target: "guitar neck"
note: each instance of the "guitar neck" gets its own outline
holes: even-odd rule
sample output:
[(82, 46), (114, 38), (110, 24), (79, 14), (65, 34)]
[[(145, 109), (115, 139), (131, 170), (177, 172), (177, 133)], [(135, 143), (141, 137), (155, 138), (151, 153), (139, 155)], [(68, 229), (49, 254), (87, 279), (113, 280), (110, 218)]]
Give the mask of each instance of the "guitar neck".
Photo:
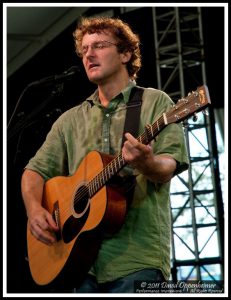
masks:
[[(100, 173), (99, 173), (88, 183), (89, 195), (91, 197), (99, 190), (115, 175), (122, 169), (124, 168), (127, 163), (124, 159), (122, 155), (122, 151), (119, 154), (106, 165)], [(154, 124), (146, 126), (145, 130), (137, 139), (140, 143), (145, 144), (147, 145), (150, 141), (154, 139), (165, 126), (167, 126), (165, 117), (164, 113)]]
[[(207, 86), (203, 84), (203, 86), (197, 88), (197, 90), (189, 93), (187, 97), (179, 99), (175, 105), (167, 112), (162, 114), (162, 116), (155, 122), (151, 125), (145, 125), (145, 131), (136, 139), (141, 143), (146, 145), (152, 140), (169, 124), (174, 123), (178, 123), (188, 118), (193, 115), (197, 112), (203, 110), (211, 103)], [(101, 188), (116, 174), (127, 164), (123, 158), (121, 152), (114, 159), (110, 161), (101, 172), (88, 183), (89, 196), (92, 196)]]

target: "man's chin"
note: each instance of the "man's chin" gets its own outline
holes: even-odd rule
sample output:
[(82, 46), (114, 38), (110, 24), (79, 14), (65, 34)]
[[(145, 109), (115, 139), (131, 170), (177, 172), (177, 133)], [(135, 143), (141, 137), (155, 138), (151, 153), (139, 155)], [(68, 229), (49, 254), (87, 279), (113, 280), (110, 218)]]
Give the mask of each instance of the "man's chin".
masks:
[(88, 77), (89, 81), (90, 81), (95, 84), (99, 84), (103, 81), (102, 78), (101, 78), (94, 76), (90, 76)]

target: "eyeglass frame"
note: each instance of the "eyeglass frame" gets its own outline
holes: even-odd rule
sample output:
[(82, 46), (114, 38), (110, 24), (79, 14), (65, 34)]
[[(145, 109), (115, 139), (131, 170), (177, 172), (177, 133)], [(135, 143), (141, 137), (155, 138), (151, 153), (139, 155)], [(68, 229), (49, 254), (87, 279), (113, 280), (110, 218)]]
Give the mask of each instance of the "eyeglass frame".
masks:
[(100, 50), (106, 48), (108, 48), (108, 46), (104, 45), (99, 46), (99, 44), (103, 43), (107, 43), (111, 45), (118, 46), (118, 43), (114, 43), (110, 41), (104, 40), (100, 41), (97, 41), (93, 43), (90, 45), (86, 45), (82, 47), (81, 51), (79, 51), (79, 55), (82, 57), (84, 57), (86, 54), (89, 48), (89, 47), (93, 50)]

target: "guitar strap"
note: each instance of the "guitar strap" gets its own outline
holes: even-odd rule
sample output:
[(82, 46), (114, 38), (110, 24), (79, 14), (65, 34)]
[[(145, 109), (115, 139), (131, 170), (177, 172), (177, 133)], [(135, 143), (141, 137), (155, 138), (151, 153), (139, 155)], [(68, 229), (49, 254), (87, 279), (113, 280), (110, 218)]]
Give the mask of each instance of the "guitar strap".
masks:
[[(135, 86), (131, 91), (128, 103), (127, 104), (127, 108), (125, 122), (123, 135), (121, 147), (122, 148), (124, 143), (126, 139), (124, 135), (127, 132), (131, 133), (135, 138), (138, 136), (139, 125), (140, 115), (142, 103), (142, 97), (144, 90), (144, 88), (137, 86)], [(132, 201), (134, 193), (136, 182), (136, 176), (132, 175), (128, 176), (123, 177), (125, 178), (121, 178), (122, 182), (120, 182), (121, 186), (125, 187), (124, 188), (127, 201), (127, 209), (128, 209)]]
[(127, 108), (125, 122), (123, 135), (121, 147), (123, 147), (123, 145), (126, 139), (124, 135), (127, 132), (131, 133), (135, 138), (138, 136), (139, 125), (140, 115), (142, 103), (142, 97), (144, 90), (144, 88), (138, 86), (134, 86), (136, 87), (132, 88), (127, 106)]
[[(121, 150), (126, 139), (124, 135), (127, 132), (131, 133), (135, 138), (136, 138), (138, 134), (139, 126), (140, 115), (142, 103), (142, 97), (144, 90), (144, 88), (137, 86), (136, 86), (132, 88), (129, 99), (127, 104), (127, 108), (125, 120), (124, 130), (122, 139), (121, 148)], [(131, 175), (121, 176), (118, 175), (111, 178), (110, 182), (111, 184), (115, 184), (116, 188), (120, 187), (122, 188), (127, 200), (127, 210), (133, 198), (134, 191), (136, 183), (136, 177), (135, 175)]]

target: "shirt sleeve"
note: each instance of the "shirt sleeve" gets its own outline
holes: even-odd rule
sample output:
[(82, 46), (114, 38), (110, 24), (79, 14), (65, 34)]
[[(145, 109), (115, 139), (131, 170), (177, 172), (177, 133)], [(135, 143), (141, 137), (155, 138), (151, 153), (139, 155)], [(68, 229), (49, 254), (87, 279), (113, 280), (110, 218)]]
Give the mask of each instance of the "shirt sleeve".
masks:
[(65, 140), (62, 133), (62, 117), (60, 117), (53, 125), (49, 133), (47, 134), (46, 139), (43, 144), (37, 152), (33, 158), (31, 158), (25, 168), (38, 172), (45, 180), (47, 180), (55, 176), (64, 176), (68, 175), (67, 165), (66, 163), (67, 157), (65, 144)]
[[(185, 140), (185, 135), (183, 127), (181, 123), (171, 123), (161, 130), (157, 136), (152, 143), (153, 149), (154, 154), (158, 155), (165, 154), (175, 159), (177, 163), (177, 168), (175, 174), (178, 174), (187, 169), (188, 169), (189, 162), (187, 150)], [(147, 117), (146, 122), (143, 122), (143, 127), (148, 123), (153, 125), (163, 114), (167, 112), (172, 108), (173, 102), (169, 96), (165, 93), (159, 90), (151, 89), (147, 89), (146, 94), (146, 100), (144, 104), (143, 110), (143, 114), (146, 114)]]

